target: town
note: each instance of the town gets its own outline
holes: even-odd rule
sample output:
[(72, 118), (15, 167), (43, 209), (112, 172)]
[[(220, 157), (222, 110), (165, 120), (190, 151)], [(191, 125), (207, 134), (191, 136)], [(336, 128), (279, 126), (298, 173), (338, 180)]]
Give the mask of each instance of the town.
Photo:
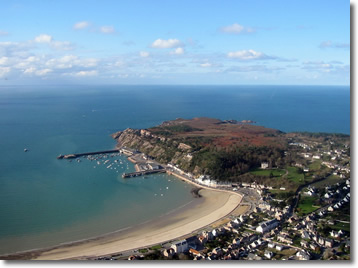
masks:
[(295, 191), (282, 187), (276, 188), (268, 185), (255, 182), (234, 183), (227, 181), (216, 181), (205, 175), (195, 176), (182, 170), (175, 164), (162, 165), (138, 151), (127, 148), (122, 148), (121, 152), (126, 154), (132, 162), (136, 164), (137, 171), (165, 169), (169, 173), (199, 186), (232, 191), (244, 196), (241, 206), (246, 208), (244, 213), (240, 215), (232, 214), (221, 220), (178, 240), (165, 242), (161, 244), (120, 253), (116, 255), (99, 257), (98, 260), (118, 259), (139, 260), (157, 259), (178, 260), (328, 260), (350, 260), (350, 150), (349, 143), (339, 142), (340, 138), (334, 139), (323, 138), (317, 143), (316, 138), (305, 135), (297, 135), (290, 139), (289, 148), (285, 155), (291, 159), (291, 166), (279, 167), (272, 167), (268, 162), (262, 162), (260, 168), (253, 171), (251, 175), (255, 174), (273, 179), (277, 177), (285, 177), (300, 183)]

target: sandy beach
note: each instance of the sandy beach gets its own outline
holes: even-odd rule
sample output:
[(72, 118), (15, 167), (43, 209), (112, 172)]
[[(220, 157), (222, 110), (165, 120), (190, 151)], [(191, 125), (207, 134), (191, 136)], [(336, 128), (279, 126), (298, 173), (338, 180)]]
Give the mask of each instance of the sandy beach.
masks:
[(42, 251), (34, 260), (52, 260), (75, 259), (92, 258), (90, 257), (112, 254), (138, 248), (154, 245), (178, 238), (202, 228), (226, 216), (236, 209), (243, 198), (239, 194), (221, 191), (203, 189), (199, 191), (203, 197), (194, 202), (194, 205), (162, 217), (142, 225), (138, 227), (134, 227), (128, 230), (98, 239), (78, 244), (69, 245), (46, 251)]

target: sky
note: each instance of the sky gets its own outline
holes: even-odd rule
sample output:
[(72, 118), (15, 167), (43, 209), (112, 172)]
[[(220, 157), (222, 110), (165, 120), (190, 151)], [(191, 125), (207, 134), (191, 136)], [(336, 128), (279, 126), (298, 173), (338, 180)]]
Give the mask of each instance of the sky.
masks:
[(350, 85), (350, 0), (160, 0), (75, 0), (48, 1), (25, 0), (0, 0), (0, 85), (73, 84), (165, 84), (180, 85), (184, 84), (271, 85)]

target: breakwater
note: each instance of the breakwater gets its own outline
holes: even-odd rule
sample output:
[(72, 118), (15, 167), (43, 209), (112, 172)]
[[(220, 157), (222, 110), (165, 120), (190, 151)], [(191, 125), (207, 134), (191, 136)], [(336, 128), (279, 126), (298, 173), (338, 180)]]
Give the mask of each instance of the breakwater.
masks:
[(119, 149), (115, 149), (113, 150), (106, 150), (102, 151), (88, 152), (84, 153), (72, 154), (62, 155), (62, 154), (57, 157), (57, 159), (70, 159), (77, 158), (83, 156), (91, 155), (102, 154), (115, 153), (119, 153), (120, 151)]
[(152, 174), (157, 173), (166, 173), (166, 170), (164, 169), (161, 169), (157, 170), (149, 170), (136, 172), (128, 173), (124, 173), (122, 176), (122, 178), (127, 178), (140, 176)]

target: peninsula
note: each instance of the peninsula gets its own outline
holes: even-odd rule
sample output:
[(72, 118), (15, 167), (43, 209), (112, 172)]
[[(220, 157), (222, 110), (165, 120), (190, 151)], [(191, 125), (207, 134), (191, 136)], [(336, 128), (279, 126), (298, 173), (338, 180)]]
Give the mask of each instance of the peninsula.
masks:
[(135, 164), (136, 172), (122, 174), (123, 179), (160, 172), (167, 172), (195, 186), (191, 191), (195, 197), (190, 205), (152, 221), (101, 237), (48, 249), (3, 257), (5, 259), (34, 259), (51, 260), (74, 259), (192, 259), (221, 260), (238, 259), (249, 260), (272, 259), (276, 260), (289, 259), (303, 260), (316, 259), (350, 259), (350, 140), (348, 135), (320, 133), (285, 133), (277, 130), (254, 125), (252, 120), (235, 121), (206, 118), (183, 119), (179, 118), (148, 129), (126, 129), (110, 135), (118, 142), (114, 150), (67, 155), (58, 159), (63, 159), (106, 152), (115, 152), (127, 155), (129, 160)]

